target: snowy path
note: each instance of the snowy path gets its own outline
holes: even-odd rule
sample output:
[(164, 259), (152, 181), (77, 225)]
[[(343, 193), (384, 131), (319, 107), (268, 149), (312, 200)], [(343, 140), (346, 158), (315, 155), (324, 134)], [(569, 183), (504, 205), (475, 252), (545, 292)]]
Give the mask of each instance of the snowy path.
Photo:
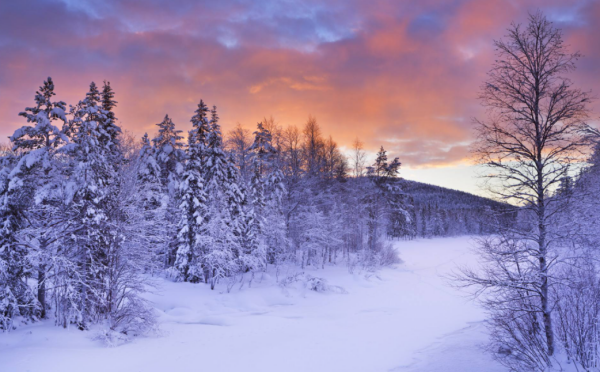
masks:
[(429, 371), (505, 371), (478, 349), (478, 343), (485, 340), (481, 310), (448, 286), (440, 276), (460, 264), (472, 262), (473, 256), (469, 251), (470, 241), (466, 238), (450, 238), (396, 243), (405, 262), (394, 269), (386, 269), (367, 279), (364, 273), (349, 274), (345, 268), (310, 271), (310, 275), (326, 277), (330, 284), (344, 287), (349, 294), (319, 293), (293, 288), (286, 293), (273, 284), (274, 278), (265, 277), (260, 284), (256, 279), (251, 289), (234, 289), (230, 294), (211, 291), (204, 285), (162, 282), (160, 292), (151, 296), (160, 314), (162, 336), (137, 339), (131, 343), (114, 348), (106, 348), (91, 340), (89, 333), (60, 329), (48, 324), (36, 324), (20, 328), (9, 334), (0, 334), (0, 372), (73, 372), (78, 371), (145, 372), (179, 370), (290, 372), (324, 371), (328, 372)]

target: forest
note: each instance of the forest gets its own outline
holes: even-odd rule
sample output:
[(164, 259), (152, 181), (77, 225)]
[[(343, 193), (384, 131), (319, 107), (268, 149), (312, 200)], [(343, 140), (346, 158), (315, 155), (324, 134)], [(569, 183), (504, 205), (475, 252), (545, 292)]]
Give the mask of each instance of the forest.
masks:
[(2, 329), (11, 330), (18, 316), (31, 321), (47, 318), (50, 310), (58, 326), (66, 327), (71, 324), (83, 330), (93, 323), (109, 321), (113, 330), (141, 332), (153, 319), (142, 298), (145, 275), (166, 275), (174, 280), (215, 285), (238, 275), (257, 272), (282, 263), (320, 267), (330, 264), (380, 266), (398, 261), (387, 240), (486, 233), (481, 217), (487, 209), (502, 209), (502, 204), (471, 195), (399, 179), (400, 162), (397, 158), (389, 160), (382, 146), (373, 165), (367, 165), (360, 141), (356, 140), (351, 160), (344, 156), (331, 136), (325, 139), (315, 118), (310, 116), (303, 128), (278, 126), (272, 118), (261, 121), (253, 133), (239, 126), (223, 137), (216, 107), (209, 108), (201, 99), (191, 118), (192, 130), (184, 135), (166, 114), (154, 134), (137, 140), (120, 129), (113, 110), (117, 103), (109, 81), (100, 90), (94, 82), (82, 101), (74, 106), (55, 100), (54, 81), (49, 77), (35, 94), (35, 104), (19, 114), (29, 123), (15, 132), (2, 157), (2, 311)]

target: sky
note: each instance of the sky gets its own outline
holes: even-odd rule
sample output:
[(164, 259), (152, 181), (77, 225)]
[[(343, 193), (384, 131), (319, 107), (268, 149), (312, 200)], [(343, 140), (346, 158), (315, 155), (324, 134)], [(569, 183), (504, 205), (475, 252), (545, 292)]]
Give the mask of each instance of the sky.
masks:
[[(304, 125), (309, 115), (315, 116), (325, 135), (331, 135), (343, 149), (359, 137), (371, 153), (383, 146), (392, 157), (400, 157), (402, 177), (481, 194), (468, 148), (473, 138), (472, 118), (486, 116), (476, 97), (494, 60), (493, 40), (503, 38), (511, 22), (526, 23), (528, 12), (540, 9), (563, 31), (569, 49), (584, 54), (571, 78), (580, 89), (596, 91), (600, 78), (600, 1), (540, 0), (459, 0), (437, 1), (377, 0), (283, 1), (265, 0), (169, 0), (25, 0), (0, 2), (0, 141), (26, 122), (18, 113), (32, 104), (35, 92), (47, 76), (53, 77), (57, 98), (73, 104), (84, 98), (90, 82), (110, 81), (119, 104), (115, 111), (123, 128), (139, 137), (147, 131), (151, 136), (166, 113), (182, 131), (191, 129), (191, 116), (200, 99), (217, 106), (225, 134), (238, 123), (252, 130), (263, 117), (272, 116), (281, 126)], [(595, 118), (600, 109), (596, 102), (591, 108)]]

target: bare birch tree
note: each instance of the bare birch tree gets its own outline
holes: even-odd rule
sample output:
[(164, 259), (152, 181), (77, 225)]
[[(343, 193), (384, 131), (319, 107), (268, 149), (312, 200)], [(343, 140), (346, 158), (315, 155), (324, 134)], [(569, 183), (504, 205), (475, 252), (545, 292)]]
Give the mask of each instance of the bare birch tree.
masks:
[(523, 222), (513, 226), (500, 228), (498, 235), (485, 240), (480, 244), (485, 268), (481, 271), (465, 271), (462, 278), (465, 285), (475, 286), (480, 294), (485, 294), (485, 302), (490, 313), (493, 339), (497, 344), (496, 352), (516, 356), (504, 360), (523, 364), (526, 369), (542, 369), (549, 365), (556, 348), (552, 318), (553, 307), (550, 301), (550, 290), (553, 285), (553, 269), (560, 261), (556, 231), (551, 224), (565, 208), (560, 198), (554, 192), (576, 163), (580, 162), (587, 143), (582, 133), (588, 113), (586, 105), (591, 98), (588, 93), (574, 87), (565, 74), (573, 71), (580, 54), (569, 52), (563, 42), (562, 31), (549, 22), (541, 12), (530, 14), (528, 25), (512, 24), (505, 38), (494, 43), (497, 56), (480, 96), (483, 105), (487, 110), (487, 119), (475, 121), (478, 139), (473, 149), (480, 163), (488, 168), (489, 189), (498, 199), (517, 205)]
[(363, 144), (357, 136), (352, 145), (352, 149), (353, 175), (357, 178), (363, 176), (365, 167), (366, 159), (366, 154), (364, 150)]
[(225, 144), (228, 151), (232, 154), (237, 165), (240, 171), (241, 176), (244, 182), (248, 182), (250, 177), (251, 169), (250, 151), (248, 150), (252, 143), (252, 136), (250, 130), (243, 128), (239, 122), (234, 129), (229, 132)]

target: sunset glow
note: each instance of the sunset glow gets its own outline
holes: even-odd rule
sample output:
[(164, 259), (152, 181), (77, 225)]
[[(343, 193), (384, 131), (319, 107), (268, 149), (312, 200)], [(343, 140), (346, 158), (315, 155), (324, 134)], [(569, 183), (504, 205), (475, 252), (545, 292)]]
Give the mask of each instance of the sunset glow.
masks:
[(253, 1), (131, 0), (122, 1), (31, 0), (0, 2), (0, 113), (0, 137), (5, 138), (25, 123), (18, 113), (33, 103), (35, 90), (48, 75), (55, 80), (57, 97), (72, 105), (83, 98), (90, 82), (111, 81), (119, 105), (115, 111), (122, 127), (138, 136), (155, 133), (155, 125), (168, 113), (179, 128), (188, 131), (192, 114), (200, 98), (219, 109), (225, 133), (239, 123), (251, 129), (264, 117), (272, 115), (280, 125), (303, 125), (310, 114), (316, 117), (325, 135), (331, 135), (342, 146), (348, 146), (358, 136), (372, 152), (382, 145), (403, 162), (402, 176), (476, 192), (468, 147), (473, 137), (471, 117), (484, 115), (477, 99), (479, 89), (493, 61), (493, 40), (502, 37), (511, 22), (526, 22), (527, 12), (540, 8), (565, 32), (566, 43), (584, 55), (572, 77), (583, 90), (593, 90), (600, 81), (600, 27), (596, 21), (600, 15), (600, 1), (421, 1), (417, 2), (382, 0), (360, 1)]

